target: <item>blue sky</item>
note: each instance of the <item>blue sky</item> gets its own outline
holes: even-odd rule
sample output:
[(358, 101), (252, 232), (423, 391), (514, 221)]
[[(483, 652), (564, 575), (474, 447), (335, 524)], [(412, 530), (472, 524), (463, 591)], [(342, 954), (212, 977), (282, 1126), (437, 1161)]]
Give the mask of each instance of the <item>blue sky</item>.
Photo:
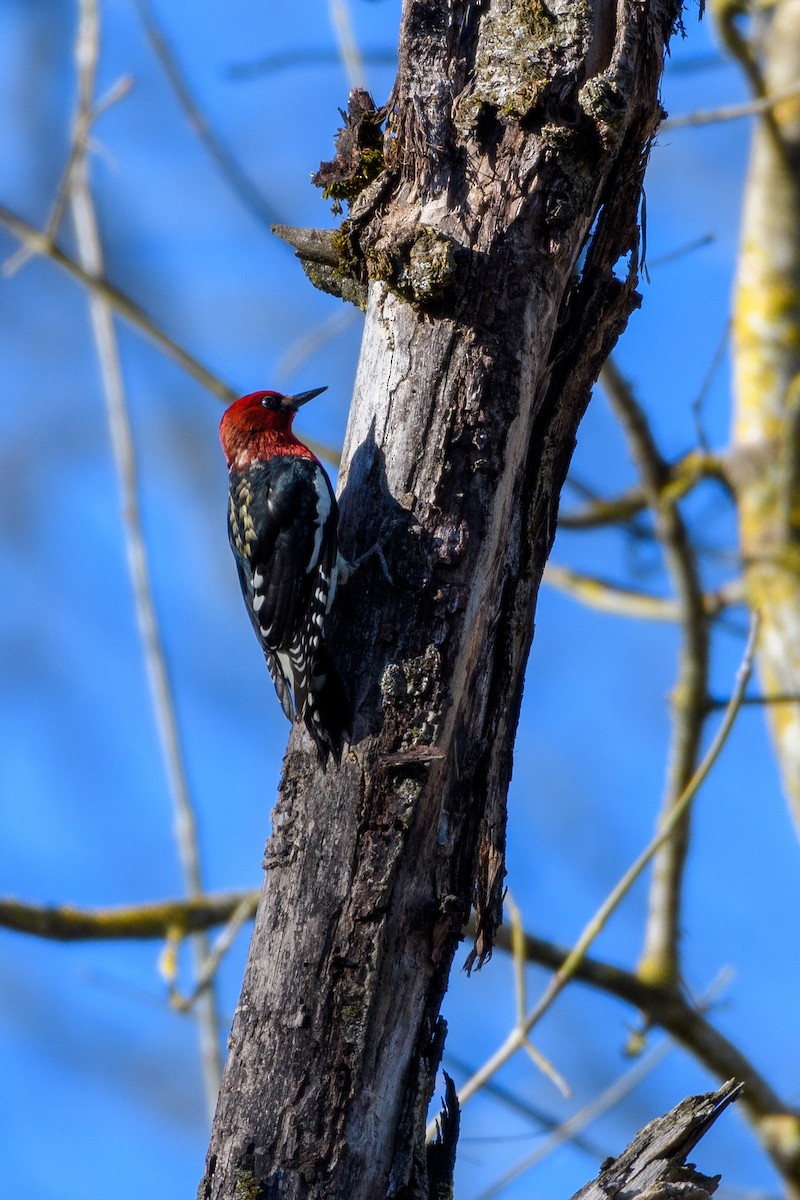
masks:
[[(128, 580), (99, 372), (84, 293), (44, 260), (0, 281), (0, 459), (0, 589), (0, 893), (38, 902), (112, 905), (181, 895), (182, 882)], [(106, 0), (98, 91), (130, 73), (134, 86), (96, 123), (91, 169), (109, 274), (162, 328), (237, 389), (330, 387), (302, 416), (304, 431), (335, 445), (342, 442), (362, 320), (356, 312), (288, 374), (284, 365), (300, 339), (336, 319), (343, 306), (308, 286), (293, 257), (239, 201), (191, 132), (129, 0)], [(97, 1200), (112, 1186), (117, 1200), (194, 1195), (208, 1138), (194, 1024), (167, 1008), (155, 943), (59, 946), (0, 931), (0, 1127), (5, 1131), (3, 1196), (13, 1200)], [(242, 607), (225, 531), (226, 477), (217, 437), (220, 403), (121, 322), (118, 332), (136, 446), (144, 527), (210, 889), (256, 886), (287, 730)], [(509, 885), (531, 931), (568, 943), (651, 835), (662, 789), (678, 631), (601, 616), (543, 588), (538, 609), (510, 798)], [(684, 920), (687, 981), (699, 993), (728, 965), (736, 971), (713, 1015), (787, 1100), (799, 1101), (800, 1047), (790, 1019), (800, 974), (792, 933), (800, 923), (798, 851), (758, 709), (745, 711), (697, 805)], [(651, 160), (647, 187), (649, 283), (617, 356), (647, 407), (664, 455), (678, 456), (696, 441), (692, 409), (728, 321), (748, 125), (742, 122), (660, 135)], [(308, 177), (329, 153), (349, 83), (336, 61), (235, 79), (230, 67), (281, 51), (335, 50), (336, 38), (323, 0), (270, 11), (251, 0), (218, 5), (153, 2), (206, 117), (280, 216), (292, 224), (331, 224), (332, 216)], [(75, 8), (64, 0), (16, 1), (0, 8), (0, 136), (4, 170), (0, 201), (36, 225), (44, 224), (69, 150)], [(520, 1056), (497, 1082), (558, 1118), (574, 1111), (620, 1074), (631, 1010), (577, 987), (560, 999), (536, 1037), (575, 1089), (567, 1102)], [(478, 975), (455, 974), (445, 1005), (449, 1053), (476, 1066), (503, 1040), (513, 1017), (511, 966), (500, 954)], [(532, 1124), (491, 1098), (479, 1097), (465, 1109), (457, 1194), (470, 1200), (538, 1143)], [(690, 10), (685, 41), (676, 37), (663, 89), (664, 105), (675, 115), (743, 98), (738, 72), (718, 59), (710, 29)], [(712, 1080), (676, 1049), (623, 1105), (588, 1132), (604, 1153), (616, 1152), (644, 1121)], [(665, 591), (657, 554), (609, 533), (558, 536), (553, 560)], [(602, 395), (595, 397), (580, 433), (574, 476), (609, 495), (634, 480), (624, 444)], [(696, 1155), (730, 1189), (776, 1190), (776, 1182), (739, 1115), (726, 1116)], [(566, 1197), (596, 1172), (590, 1157), (566, 1147), (505, 1194)], [(630, 966), (639, 952), (646, 890), (640, 885), (602, 936), (597, 953)], [(361, 49), (392, 51), (399, 17), (398, 0), (350, 0)], [(710, 485), (686, 506), (709, 548), (734, 545), (732, 513)], [(715, 376), (702, 416), (711, 445), (725, 445), (730, 419), (728, 361)], [(743, 618), (714, 640), (713, 691), (727, 695), (741, 653)], [(236, 1003), (246, 947), (241, 937), (220, 974), (220, 1005), (227, 1018)], [(392, 87), (393, 67), (368, 62), (369, 85), (380, 102)], [(703, 564), (709, 582), (735, 573), (735, 560), (709, 554)], [(707, 235), (711, 243), (661, 266), (658, 259)], [(0, 230), (3, 260), (16, 242)], [(546, 977), (530, 970), (531, 996)], [(75, 250), (67, 221), (61, 244)]]

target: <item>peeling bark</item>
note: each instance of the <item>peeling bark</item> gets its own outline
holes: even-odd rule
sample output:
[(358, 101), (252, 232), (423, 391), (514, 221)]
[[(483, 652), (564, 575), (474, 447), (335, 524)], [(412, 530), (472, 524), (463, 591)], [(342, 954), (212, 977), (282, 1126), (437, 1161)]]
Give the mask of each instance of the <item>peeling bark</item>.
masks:
[(427, 1197), (424, 1127), (445, 1033), (439, 1010), (464, 921), (474, 904), (477, 933), (469, 964), (488, 957), (500, 915), (504, 871), (505, 801), (538, 585), (554, 534), (559, 495), (593, 381), (637, 302), (638, 212), (648, 146), (662, 116), (657, 94), (664, 50), (678, 8), (662, 0), (624, 0), (592, 6), (572, 0), (491, 0), (489, 4), (406, 0), (402, 23), (399, 73), (387, 119), (384, 172), (354, 200), (346, 226), (334, 238), (341, 271), (368, 292), (366, 327), (340, 476), (342, 547), (353, 558), (383, 536), (394, 588), (369, 564), (339, 593), (330, 638), (354, 701), (354, 740), (339, 769), (320, 776), (302, 729), (292, 732), (265, 861), (266, 875), (200, 1197)]

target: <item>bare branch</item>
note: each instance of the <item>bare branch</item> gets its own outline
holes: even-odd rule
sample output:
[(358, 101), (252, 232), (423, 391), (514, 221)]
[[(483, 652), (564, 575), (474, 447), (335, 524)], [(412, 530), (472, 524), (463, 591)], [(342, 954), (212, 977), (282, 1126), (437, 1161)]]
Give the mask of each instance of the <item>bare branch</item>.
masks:
[(232, 191), (260, 222), (269, 226), (282, 219), (277, 211), (250, 178), (221, 138), (214, 131), (198, 105), (174, 53), (156, 19), (148, 0), (134, 0), (152, 50), (160, 63), (191, 126), (204, 148), (216, 164)]
[[(744, 1083), (743, 1108), (757, 1135), (778, 1169), (792, 1186), (800, 1186), (800, 1118), (796, 1110), (785, 1104), (748, 1058), (709, 1022), (702, 1009), (691, 1002), (680, 986), (648, 983), (635, 974), (594, 958), (585, 957), (576, 968), (573, 979), (588, 984), (633, 1006), (641, 1012), (649, 1025), (661, 1028), (720, 1080), (733, 1077)], [(526, 961), (557, 971), (561, 970), (569, 957), (567, 949), (527, 933), (523, 936)], [(497, 939), (497, 947), (511, 953), (512, 939), (510, 931), (501, 926)], [(782, 1139), (777, 1137), (778, 1129), (783, 1131)]]
[[(643, 489), (654, 516), (657, 534), (676, 593), (682, 631), (678, 677), (672, 698), (672, 729), (667, 781), (660, 819), (664, 820), (686, 788), (696, 766), (707, 707), (709, 656), (709, 631), (702, 586), (691, 541), (677, 504), (666, 488), (670, 469), (658, 451), (646, 418), (631, 389), (610, 359), (601, 372), (601, 382), (624, 430), (632, 456), (640, 472)], [(689, 835), (689, 809), (675, 826), (671, 838), (663, 842), (654, 860), (644, 947), (640, 967), (642, 973), (663, 983), (678, 977), (681, 889)]]
[(350, 89), (367, 87), (363, 59), (357, 43), (347, 0), (329, 0), (329, 10), (331, 21), (337, 37), (340, 58), (345, 68)]
[[(0, 222), (24, 245), (34, 253), (44, 255), (91, 292), (105, 300), (124, 320), (150, 340), (167, 356), (212, 393), (226, 404), (232, 403), (240, 393), (213, 373), (158, 327), (144, 311), (120, 289), (111, 283), (103, 276), (94, 276), (59, 248), (45, 235), (10, 210), (0, 204)], [(305, 434), (304, 441), (319, 456), (336, 465), (340, 456), (337, 450)]]
[(660, 126), (660, 132), (670, 132), (680, 128), (698, 127), (714, 123), (720, 123), (752, 116), (757, 116), (773, 111), (775, 107), (786, 101), (796, 99), (800, 94), (800, 83), (773, 95), (760, 97), (744, 103), (728, 105), (711, 110), (704, 110), (668, 119)]
[(506, 1172), (493, 1185), (478, 1195), (477, 1200), (491, 1200), (502, 1192), (507, 1186), (543, 1160), (604, 1114), (620, 1104), (663, 1060), (671, 1049), (669, 1041), (665, 1040), (636, 1062), (609, 1086), (571, 1117), (563, 1122), (532, 1152)]
[[(558, 527), (573, 530), (588, 529), (617, 524), (627, 521), (649, 507), (644, 486), (638, 485), (621, 495), (608, 500), (596, 499), (581, 510), (559, 514)], [(729, 487), (726, 462), (723, 455), (705, 451), (693, 451), (667, 468), (667, 480), (660, 488), (662, 498), (673, 503), (685, 496), (702, 480), (713, 479)]]
[[(681, 608), (678, 600), (660, 597), (622, 586), (601, 578), (584, 574), (556, 564), (548, 563), (543, 576), (544, 582), (582, 602), (588, 606), (610, 614), (647, 620), (676, 622), (681, 620)], [(733, 580), (716, 591), (703, 594), (704, 612), (709, 619), (713, 618), (729, 607), (745, 603), (740, 580)]]
[[(269, 54), (248, 62), (237, 63), (228, 68), (228, 75), (233, 78), (241, 79), (277, 73), (283, 71), (314, 66), (336, 66), (341, 62), (339, 50), (324, 48), (303, 48), (297, 50), (281, 51)], [(362, 62), (385, 66), (395, 66), (397, 61), (396, 49), (376, 49), (361, 52)]]
[(160, 329), (132, 299), (102, 276), (94, 276), (66, 254), (47, 237), (7, 208), (0, 206), (0, 222), (22, 243), (34, 253), (45, 256), (94, 294), (105, 300), (124, 319), (139, 332), (156, 344), (158, 348), (227, 405), (237, 398), (239, 393), (216, 376)]
[(215, 976), (224, 957), (228, 952), (238, 934), (245, 924), (254, 917), (258, 902), (258, 891), (243, 896), (200, 968), (192, 992), (187, 996), (180, 996), (175, 990), (170, 997), (172, 1006), (178, 1011), (189, 1012), (212, 986)]
[[(141, 526), (135, 454), (114, 326), (113, 310), (106, 299), (94, 292), (89, 295), (90, 315), (101, 371), (120, 500), (120, 510), (129, 572), (150, 694), (173, 811), (175, 834), (186, 889), (190, 897), (198, 897), (204, 892), (194, 804), (189, 788), (171, 684), (151, 585), (147, 552)], [(85, 155), (79, 152), (73, 160), (69, 183), (69, 193), (81, 265), (91, 276), (103, 276), (103, 254)], [(74, 123), (77, 137), (83, 145), (91, 114), (100, 35), (97, 0), (80, 0), (80, 17), (75, 53), (79, 84), (78, 115)], [(207, 1105), (212, 1118), (222, 1072), (222, 1058), (218, 1032), (219, 1017), (212, 987), (207, 987), (196, 1010)], [(204, 933), (193, 935), (192, 948), (198, 976), (209, 953)]]
[(740, 1097), (742, 1086), (731, 1079), (717, 1092), (685, 1099), (669, 1113), (645, 1126), (621, 1155), (602, 1165), (600, 1176), (576, 1193), (572, 1200), (607, 1200), (608, 1195), (640, 1196), (649, 1200), (668, 1200), (677, 1194), (697, 1200), (704, 1200), (715, 1192), (720, 1176), (705, 1177), (686, 1161), (692, 1150), (729, 1104)]
[(522, 1040), (549, 1008), (575, 973), (589, 948), (616, 909), (662, 845), (668, 840), (716, 761), (735, 721), (751, 673), (758, 632), (758, 621), (754, 618), (745, 652), (737, 674), (736, 684), (729, 707), (703, 760), (683, 794), (665, 817), (659, 831), (617, 884), (586, 926), (570, 952), (553, 977), (541, 998), (521, 1027), (515, 1027), (501, 1046), (460, 1090), (458, 1099), (463, 1106), (483, 1085), (521, 1046)]
[(317, 353), (326, 345), (350, 329), (357, 319), (356, 313), (350, 308), (339, 308), (328, 318), (306, 333), (302, 334), (291, 343), (278, 361), (274, 374), (278, 383), (290, 377), (310, 358)]
[(258, 889), (253, 890), (210, 894), (191, 899), (169, 900), (148, 904), (107, 909), (85, 910), (68, 905), (39, 906), (8, 898), (0, 899), (0, 927), (26, 934), (58, 941), (163, 939), (173, 930), (185, 935), (209, 929), (229, 920), (243, 902), (257, 903)]

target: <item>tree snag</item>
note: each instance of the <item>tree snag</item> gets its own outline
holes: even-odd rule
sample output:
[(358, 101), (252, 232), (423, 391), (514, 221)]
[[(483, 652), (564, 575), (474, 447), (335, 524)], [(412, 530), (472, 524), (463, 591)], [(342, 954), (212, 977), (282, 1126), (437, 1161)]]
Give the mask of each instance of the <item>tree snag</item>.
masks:
[(708, 1177), (698, 1172), (694, 1165), (686, 1162), (687, 1157), (721, 1114), (741, 1094), (741, 1086), (729, 1080), (717, 1092), (687, 1097), (668, 1113), (648, 1123), (638, 1134), (622, 1154), (603, 1163), (598, 1177), (576, 1193), (572, 1200), (607, 1200), (615, 1196), (635, 1196), (642, 1200), (706, 1200), (716, 1191), (720, 1176)]
[(472, 903), (478, 931), (468, 964), (487, 958), (501, 913), (506, 795), (538, 583), (554, 536), (559, 495), (593, 381), (638, 300), (639, 208), (647, 151), (663, 114), (657, 97), (665, 46), (679, 10), (674, 0), (556, 0), (406, 1), (403, 11), (398, 78), (384, 111), (384, 166), (351, 201), (350, 215), (338, 232), (316, 240), (328, 288), (341, 278), (351, 299), (367, 298), (366, 326), (340, 475), (342, 550), (351, 559), (383, 537), (394, 587), (369, 563), (341, 590), (331, 620), (331, 641), (356, 714), (352, 743), (339, 768), (320, 774), (305, 734), (296, 727), (289, 745), (265, 860), (266, 875), (199, 1197), (340, 1197), (352, 1200), (428, 1196), (424, 1128), (445, 1032), (439, 1013), (452, 959)]

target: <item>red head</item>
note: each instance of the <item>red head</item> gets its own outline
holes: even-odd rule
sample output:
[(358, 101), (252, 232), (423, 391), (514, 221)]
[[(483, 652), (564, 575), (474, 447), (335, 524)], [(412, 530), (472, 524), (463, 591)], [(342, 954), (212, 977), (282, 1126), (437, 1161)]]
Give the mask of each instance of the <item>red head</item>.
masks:
[(281, 453), (313, 458), (312, 454), (292, 433), (293, 418), (298, 408), (327, 389), (322, 387), (291, 396), (287, 396), (274, 391), (259, 391), (243, 396), (232, 404), (223, 415), (220, 425), (220, 438), (229, 468), (234, 464), (242, 470), (255, 459)]

